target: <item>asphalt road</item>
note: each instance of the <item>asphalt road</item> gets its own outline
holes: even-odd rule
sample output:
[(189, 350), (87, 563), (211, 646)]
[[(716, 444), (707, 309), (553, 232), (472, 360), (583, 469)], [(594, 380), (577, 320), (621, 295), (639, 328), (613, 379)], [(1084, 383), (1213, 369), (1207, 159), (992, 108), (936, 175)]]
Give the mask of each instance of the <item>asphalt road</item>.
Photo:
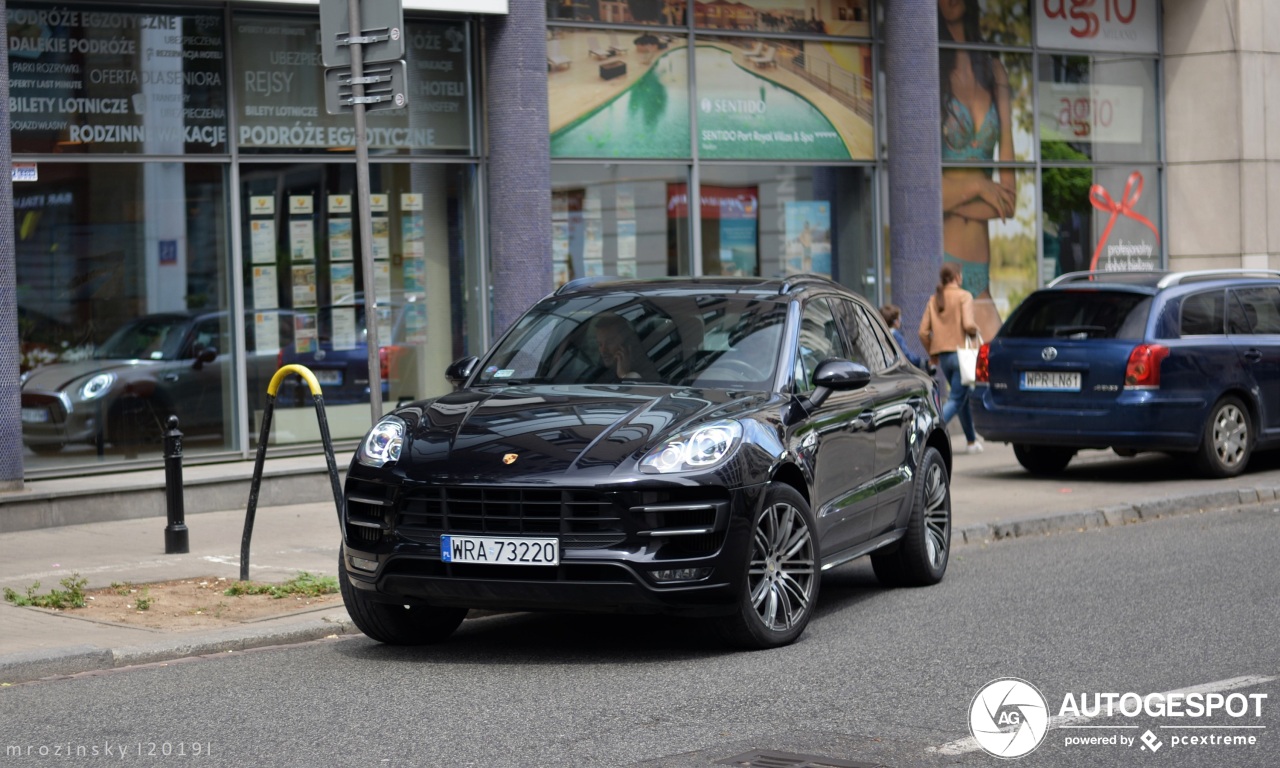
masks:
[[(0, 691), (0, 761), (14, 765), (59, 763), (54, 749), (100, 754), (75, 764), (490, 766), (709, 766), (753, 750), (784, 751), (884, 766), (1005, 765), (967, 740), (970, 702), (989, 680), (1013, 676), (1034, 684), (1055, 716), (1068, 695), (1167, 692), (1202, 686), (1197, 696), (1260, 707), (1261, 716), (1194, 718), (1120, 715), (1053, 723), (1039, 749), (1011, 764), (1031, 766), (1280, 766), (1280, 650), (1275, 638), (1280, 604), (1273, 543), (1280, 539), (1280, 511), (1275, 504), (1077, 533), (1024, 538), (957, 550), (946, 580), (934, 588), (892, 591), (879, 588), (865, 563), (828, 573), (817, 617), (799, 644), (757, 654), (728, 652), (697, 623), (636, 618), (599, 618), (515, 614), (468, 621), (450, 643), (430, 649), (393, 649), (356, 637), (14, 686)], [(1066, 746), (1067, 738), (1138, 739), (1148, 730), (1158, 745), (1155, 755), (1139, 746)], [(1191, 738), (1254, 737), (1255, 746), (1174, 745)], [(1246, 728), (1169, 728), (1189, 725), (1252, 726)]]

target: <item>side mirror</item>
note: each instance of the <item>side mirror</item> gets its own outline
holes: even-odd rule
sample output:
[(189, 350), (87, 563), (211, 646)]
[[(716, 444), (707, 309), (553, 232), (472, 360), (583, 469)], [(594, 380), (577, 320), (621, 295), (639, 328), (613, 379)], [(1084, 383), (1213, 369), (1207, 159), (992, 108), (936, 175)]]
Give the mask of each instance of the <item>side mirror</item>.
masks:
[(806, 410), (820, 406), (833, 391), (846, 391), (859, 389), (866, 386), (871, 380), (871, 371), (862, 364), (843, 359), (836, 358), (823, 361), (818, 366), (814, 374), (815, 389), (805, 404)]
[(457, 360), (448, 367), (445, 372), (445, 377), (452, 385), (455, 390), (459, 389), (471, 376), (474, 372), (475, 368), (479, 361), (479, 357), (471, 356)]
[(194, 362), (192, 367), (196, 370), (202, 369), (205, 364), (213, 362), (218, 357), (218, 349), (212, 345), (202, 347), (197, 351)]

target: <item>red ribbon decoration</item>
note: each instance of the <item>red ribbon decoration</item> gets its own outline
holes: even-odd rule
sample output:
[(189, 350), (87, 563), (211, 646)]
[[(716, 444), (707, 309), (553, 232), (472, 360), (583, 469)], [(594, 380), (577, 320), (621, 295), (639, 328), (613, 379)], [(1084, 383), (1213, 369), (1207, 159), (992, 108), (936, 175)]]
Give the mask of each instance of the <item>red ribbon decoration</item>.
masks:
[(1153, 232), (1158, 246), (1160, 238), (1156, 227), (1150, 220), (1133, 210), (1141, 195), (1144, 181), (1141, 172), (1133, 171), (1128, 178), (1120, 202), (1116, 204), (1102, 185), (1096, 184), (1091, 186), (1089, 194), (1091, 204), (1097, 209), (1109, 212), (1111, 216), (1099, 239), (1091, 262), (1090, 271), (1096, 271), (1102, 247), (1107, 240), (1118, 217), (1125, 216), (1145, 225)]

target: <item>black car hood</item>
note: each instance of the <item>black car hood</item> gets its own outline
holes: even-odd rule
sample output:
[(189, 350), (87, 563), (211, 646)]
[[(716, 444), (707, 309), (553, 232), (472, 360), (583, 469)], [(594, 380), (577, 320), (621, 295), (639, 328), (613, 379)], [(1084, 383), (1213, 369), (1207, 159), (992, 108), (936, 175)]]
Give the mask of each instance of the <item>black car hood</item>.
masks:
[(412, 404), (396, 411), (410, 426), (398, 468), (414, 480), (442, 482), (487, 482), (525, 478), (551, 480), (568, 472), (605, 477), (620, 469), (629, 471), (646, 450), (688, 427), (740, 413), (769, 399), (768, 394), (637, 386), (538, 386), (464, 390), (427, 402)]

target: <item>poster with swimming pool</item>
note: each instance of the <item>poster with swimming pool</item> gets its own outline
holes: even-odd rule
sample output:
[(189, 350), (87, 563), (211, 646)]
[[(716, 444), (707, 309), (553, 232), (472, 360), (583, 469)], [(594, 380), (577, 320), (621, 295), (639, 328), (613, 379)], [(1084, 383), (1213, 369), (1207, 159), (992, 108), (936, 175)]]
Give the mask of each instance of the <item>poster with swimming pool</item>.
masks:
[[(871, 46), (823, 41), (717, 37), (699, 39), (694, 52), (698, 89), (692, 101), (696, 104), (700, 156), (707, 159), (789, 160), (833, 161), (875, 159)], [(687, 158), (692, 157), (688, 39), (645, 32), (631, 39), (589, 30), (560, 30), (548, 44), (548, 89), (552, 158)], [(550, 64), (553, 50), (558, 64)]]
[(700, 40), (696, 48), (698, 145), (701, 158), (714, 159), (786, 160), (827, 160), (874, 159), (874, 140), (870, 47), (821, 41), (736, 38)]
[(552, 157), (621, 158), (690, 158), (689, 67), (685, 38), (664, 34), (607, 34), (597, 30), (558, 30), (548, 42), (548, 101)]

